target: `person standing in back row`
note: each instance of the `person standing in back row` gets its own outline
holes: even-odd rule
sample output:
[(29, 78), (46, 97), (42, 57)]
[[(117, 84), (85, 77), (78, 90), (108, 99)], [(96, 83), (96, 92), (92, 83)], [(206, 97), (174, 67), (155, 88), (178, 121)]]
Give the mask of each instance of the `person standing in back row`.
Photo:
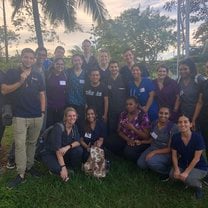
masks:
[[(120, 73), (122, 76), (127, 86), (128, 86), (129, 82), (133, 81), (134, 79), (132, 73), (132, 68), (134, 64), (135, 66), (135, 56), (133, 50), (130, 48), (126, 48), (128, 49), (124, 50), (123, 54), (123, 58), (126, 63), (127, 64), (120, 68)], [(146, 66), (144, 65), (142, 65), (142, 69), (141, 74), (142, 77), (149, 77), (149, 73)]]
[(195, 63), (190, 59), (186, 59), (181, 61), (179, 65), (180, 79), (178, 83), (180, 92), (179, 91), (179, 95), (180, 99), (179, 98), (180, 111), (181, 115), (184, 115), (189, 118), (192, 124), (192, 128), (194, 129), (197, 125), (196, 124), (196, 118), (198, 117), (198, 113), (199, 113), (196, 108), (197, 102), (199, 102), (199, 98), (201, 85), (203, 83), (203, 79), (200, 77), (197, 78), (197, 69)]
[(65, 107), (66, 107), (66, 95), (68, 80), (67, 75), (64, 69), (65, 68), (65, 64), (63, 59), (61, 58), (56, 58), (54, 61), (49, 73), (46, 78), (46, 85), (47, 105), (47, 115), (46, 128), (58, 122), (62, 121), (63, 116)]
[(100, 72), (101, 80), (102, 83), (106, 84), (109, 77), (110, 77), (109, 64), (110, 60), (110, 56), (109, 52), (105, 49), (101, 49), (100, 51), (99, 49), (98, 56), (98, 60)]
[(148, 114), (150, 121), (154, 121), (158, 118), (158, 114), (159, 108), (157, 103), (154, 98), (155, 96), (155, 88), (153, 83), (152, 80), (149, 79), (145, 77), (142, 77), (142, 69), (143, 65), (139, 64), (135, 64), (132, 68), (132, 73), (134, 80), (135, 81), (129, 82), (130, 97), (131, 96), (136, 96), (139, 102), (140, 106), (145, 113), (149, 113)]
[[(44, 62), (43, 63), (43, 67), (44, 67), (46, 72), (47, 72), (49, 71), (51, 66), (52, 66), (53, 62), (53, 60), (57, 59), (55, 58), (60, 58), (64, 59), (65, 50), (64, 47), (60, 46), (57, 46), (54, 51), (54, 57), (52, 59), (48, 59), (46, 55)], [(46, 54), (47, 56), (47, 53)]]
[(94, 68), (98, 68), (98, 62), (96, 58), (92, 53), (91, 47), (91, 42), (87, 39), (85, 39), (82, 43), (83, 54), (82, 59), (83, 59), (83, 63), (82, 67), (86, 72), (89, 76), (91, 70)]
[(159, 65), (157, 68), (157, 78), (153, 80), (153, 83), (155, 87), (155, 99), (157, 102), (159, 106), (169, 106), (170, 110), (170, 120), (176, 122), (177, 120), (177, 114), (179, 107), (179, 88), (176, 81), (172, 79), (168, 76), (169, 72), (169, 70), (167, 66), (163, 65)]
[(125, 84), (122, 76), (120, 75), (119, 70), (119, 66), (117, 61), (110, 61), (109, 68), (110, 72), (110, 76), (107, 83), (108, 88), (109, 102), (109, 118), (108, 120), (109, 134), (113, 134), (117, 132), (118, 123), (120, 115), (121, 112), (125, 110), (126, 100), (128, 93), (128, 91)]
[(76, 54), (72, 56), (72, 60), (73, 68), (67, 70), (68, 81), (67, 94), (67, 106), (69, 107), (73, 107), (77, 112), (78, 113), (77, 124), (79, 131), (84, 126), (85, 116), (85, 106), (86, 102), (84, 92), (84, 88), (85, 84), (86, 76), (85, 70), (82, 69), (82, 62), (83, 64), (82, 56), (78, 54)]
[(135, 63), (134, 58), (134, 54), (132, 50), (132, 49), (129, 48), (127, 49), (123, 52), (123, 58), (126, 63), (127, 64), (122, 67), (121, 66), (120, 73), (122, 76), (125, 82), (126, 86), (128, 86), (128, 83), (131, 81), (133, 81), (133, 76), (131, 70), (132, 67)]

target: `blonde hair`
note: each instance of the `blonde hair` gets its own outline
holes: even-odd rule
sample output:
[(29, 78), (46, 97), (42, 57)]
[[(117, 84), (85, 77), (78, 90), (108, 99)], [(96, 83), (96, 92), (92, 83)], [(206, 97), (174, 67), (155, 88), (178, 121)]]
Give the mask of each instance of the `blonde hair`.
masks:
[(77, 117), (77, 111), (72, 107), (67, 107), (64, 111), (64, 115), (63, 120), (64, 124), (66, 122), (67, 114), (70, 112), (75, 112)]
[(101, 53), (106, 53), (108, 56), (110, 60), (110, 54), (108, 50), (103, 48), (101, 48), (98, 52), (98, 59), (100, 57)]

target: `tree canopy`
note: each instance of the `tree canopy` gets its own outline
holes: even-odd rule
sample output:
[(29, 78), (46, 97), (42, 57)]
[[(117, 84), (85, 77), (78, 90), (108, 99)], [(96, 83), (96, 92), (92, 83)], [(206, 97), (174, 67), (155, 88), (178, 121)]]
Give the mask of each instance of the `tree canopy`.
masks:
[(82, 6), (87, 13), (92, 15), (93, 20), (98, 22), (99, 23), (103, 22), (107, 16), (109, 14), (108, 13), (102, 0), (48, 0), (44, 0), (40, 1), (36, 0), (29, 1), (31, 0), (10, 0), (14, 9), (13, 14), (13, 18), (14, 18), (16, 14), (26, 7), (27, 5), (31, 5), (33, 18), (34, 22), (37, 40), (39, 46), (43, 46), (42, 30), (41, 25), (41, 21), (40, 16), (39, 7), (46, 16), (50, 21), (51, 24), (55, 24), (57, 25), (64, 24), (66, 29), (70, 30), (68, 31), (73, 31), (77, 28), (78, 24), (76, 19), (76, 15), (77, 9), (81, 7)]
[[(196, 23), (198, 24), (198, 28), (194, 31), (194, 37), (198, 43), (201, 43), (202, 45), (206, 45), (204, 44), (207, 40), (208, 42), (208, 0), (190, 0), (190, 22), (192, 23)], [(185, 28), (185, 17), (186, 19), (185, 13), (186, 7), (185, 0), (181, 0), (181, 6), (180, 4), (181, 10), (181, 27), (184, 28)], [(164, 8), (169, 11), (176, 9), (177, 5), (177, 0), (169, 0), (164, 6)]]
[(120, 55), (126, 48), (130, 48), (136, 51), (138, 56), (140, 60), (145, 61), (147, 60), (152, 61), (157, 60), (159, 54), (167, 50), (170, 45), (174, 45), (176, 40), (176, 36), (174, 31), (175, 21), (165, 16), (161, 16), (159, 12), (149, 7), (142, 11), (139, 8), (126, 10), (118, 17), (114, 20), (110, 19), (99, 25), (94, 29), (93, 34), (96, 40), (96, 48), (107, 48), (111, 52), (111, 56), (119, 60), (121, 58)]
[[(7, 33), (8, 46), (12, 46), (10, 45), (14, 43), (18, 44), (18, 41), (20, 37), (19, 34), (18, 34), (11, 30), (8, 30)], [(6, 55), (4, 54), (5, 42), (5, 35), (3, 26), (0, 26), (0, 58), (2, 55)]]

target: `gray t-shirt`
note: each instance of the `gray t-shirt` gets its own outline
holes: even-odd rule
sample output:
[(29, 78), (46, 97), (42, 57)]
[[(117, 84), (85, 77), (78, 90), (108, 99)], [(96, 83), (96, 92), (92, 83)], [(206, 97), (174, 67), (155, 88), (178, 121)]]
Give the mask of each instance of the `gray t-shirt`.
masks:
[(166, 147), (167, 147), (171, 137), (172, 137), (173, 134), (178, 133), (178, 129), (177, 125), (169, 121), (166, 126), (160, 129), (158, 127), (158, 122), (155, 122), (152, 127), (150, 133), (152, 140), (151, 146), (155, 147), (159, 149)]
[(193, 80), (192, 80), (187, 84), (189, 85), (183, 85), (185, 84), (181, 81), (179, 82), (180, 94), (179, 92), (181, 105), (180, 107), (181, 113), (186, 116), (190, 119), (192, 120), (193, 115), (195, 110), (195, 108), (199, 95), (199, 84), (198, 84)]

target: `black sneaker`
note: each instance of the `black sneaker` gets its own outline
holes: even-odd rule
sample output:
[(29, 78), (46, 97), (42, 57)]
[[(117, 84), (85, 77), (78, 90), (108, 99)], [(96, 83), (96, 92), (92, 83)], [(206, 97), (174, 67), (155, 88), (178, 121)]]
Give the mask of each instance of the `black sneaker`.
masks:
[(208, 173), (202, 180), (203, 183), (208, 186)]
[(160, 181), (165, 182), (167, 182), (169, 179), (169, 175), (167, 174), (161, 174), (160, 177)]
[(17, 177), (8, 183), (7, 186), (8, 189), (12, 189), (16, 187), (22, 183), (25, 183), (26, 181), (26, 179), (21, 177), (20, 175), (17, 175)]
[(15, 168), (16, 165), (14, 161), (8, 161), (6, 165), (6, 168), (10, 170)]
[(26, 173), (28, 173), (32, 176), (38, 178), (42, 176), (42, 174), (37, 170), (33, 167), (31, 169), (27, 170), (26, 169)]
[(202, 190), (202, 188), (196, 188), (195, 195), (197, 200), (198, 199), (199, 200), (203, 198), (204, 194)]

